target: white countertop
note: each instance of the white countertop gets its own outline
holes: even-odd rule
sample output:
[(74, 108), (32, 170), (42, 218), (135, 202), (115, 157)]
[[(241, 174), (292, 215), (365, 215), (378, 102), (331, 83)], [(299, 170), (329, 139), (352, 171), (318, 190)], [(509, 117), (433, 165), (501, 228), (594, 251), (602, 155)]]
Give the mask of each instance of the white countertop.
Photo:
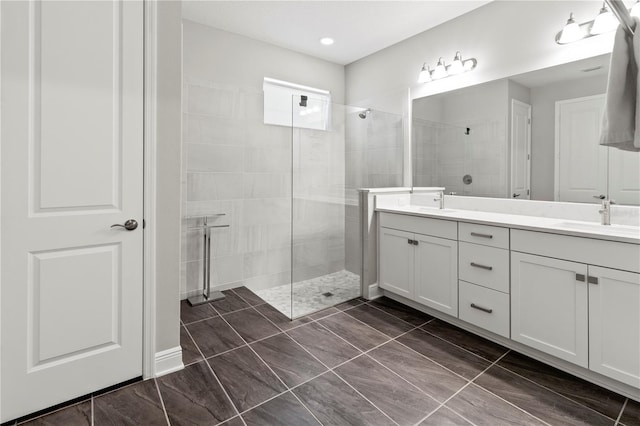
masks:
[(575, 221), (555, 218), (530, 216), (447, 208), (441, 210), (437, 208), (411, 205), (392, 207), (388, 206), (382, 207), (377, 207), (375, 211), (404, 214), (456, 221), (490, 225), (573, 236), (622, 242), (636, 244), (640, 244), (640, 227), (620, 225), (611, 225), (607, 226), (592, 222)]

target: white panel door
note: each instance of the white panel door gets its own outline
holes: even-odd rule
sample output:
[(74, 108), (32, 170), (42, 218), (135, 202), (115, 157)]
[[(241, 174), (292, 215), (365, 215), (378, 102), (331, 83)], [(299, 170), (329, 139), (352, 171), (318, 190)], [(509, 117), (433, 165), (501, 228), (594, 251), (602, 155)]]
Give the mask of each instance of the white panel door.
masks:
[(415, 256), (415, 300), (432, 308), (458, 318), (458, 245), (457, 241), (416, 234), (414, 238), (417, 242)]
[(593, 266), (589, 266), (589, 369), (640, 389), (640, 274)]
[(412, 243), (415, 234), (383, 227), (380, 227), (379, 244), (379, 259), (380, 271), (379, 286), (384, 289), (409, 298), (413, 298), (414, 292), (414, 279), (413, 274), (414, 252), (414, 247)]
[(511, 198), (530, 199), (530, 158), (531, 148), (530, 144), (531, 136), (531, 105), (513, 99), (511, 107)]
[(613, 148), (609, 148), (609, 164), (608, 168), (609, 198), (619, 204), (636, 205), (640, 205), (640, 152), (625, 151)]
[(584, 367), (588, 367), (588, 293), (586, 280), (587, 266), (583, 264), (527, 254), (511, 252), (511, 339)]
[(142, 224), (143, 110), (143, 5), (141, 1), (1, 2), (1, 123), (1, 384), (2, 421), (12, 419), (141, 375), (142, 369), (142, 225), (131, 231), (109, 227), (133, 219)]
[(593, 196), (606, 195), (607, 187), (607, 164), (608, 148), (599, 144), (601, 125), (604, 108), (604, 95), (593, 96), (556, 102), (556, 141), (555, 196), (556, 201), (594, 203)]

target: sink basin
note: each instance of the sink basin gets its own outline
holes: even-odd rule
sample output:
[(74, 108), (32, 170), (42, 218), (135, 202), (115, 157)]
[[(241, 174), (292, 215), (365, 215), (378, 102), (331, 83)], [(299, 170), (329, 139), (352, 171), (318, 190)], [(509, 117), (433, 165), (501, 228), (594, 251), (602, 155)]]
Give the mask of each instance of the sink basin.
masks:
[(557, 225), (563, 228), (587, 232), (591, 232), (608, 234), (640, 238), (640, 227), (617, 225), (603, 225), (595, 223), (567, 222), (562, 222)]

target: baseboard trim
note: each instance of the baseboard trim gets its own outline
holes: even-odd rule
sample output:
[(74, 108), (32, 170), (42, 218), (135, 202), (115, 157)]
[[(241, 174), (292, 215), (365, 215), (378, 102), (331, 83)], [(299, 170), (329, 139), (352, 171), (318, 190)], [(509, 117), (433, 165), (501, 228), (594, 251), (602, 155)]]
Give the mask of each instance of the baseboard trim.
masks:
[(183, 369), (184, 367), (182, 360), (182, 350), (181, 346), (176, 346), (176, 347), (155, 353), (155, 377), (159, 377)]
[(384, 295), (377, 282), (368, 286), (368, 294), (363, 296), (369, 300), (373, 300), (378, 298)]

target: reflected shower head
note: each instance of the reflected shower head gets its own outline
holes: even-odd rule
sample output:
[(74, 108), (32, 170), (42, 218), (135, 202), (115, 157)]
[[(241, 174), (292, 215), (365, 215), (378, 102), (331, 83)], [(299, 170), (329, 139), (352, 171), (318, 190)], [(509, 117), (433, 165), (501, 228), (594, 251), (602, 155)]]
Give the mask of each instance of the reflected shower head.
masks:
[(371, 113), (371, 109), (367, 108), (367, 109), (358, 114), (358, 116), (362, 119), (366, 119), (368, 115), (369, 114)]

